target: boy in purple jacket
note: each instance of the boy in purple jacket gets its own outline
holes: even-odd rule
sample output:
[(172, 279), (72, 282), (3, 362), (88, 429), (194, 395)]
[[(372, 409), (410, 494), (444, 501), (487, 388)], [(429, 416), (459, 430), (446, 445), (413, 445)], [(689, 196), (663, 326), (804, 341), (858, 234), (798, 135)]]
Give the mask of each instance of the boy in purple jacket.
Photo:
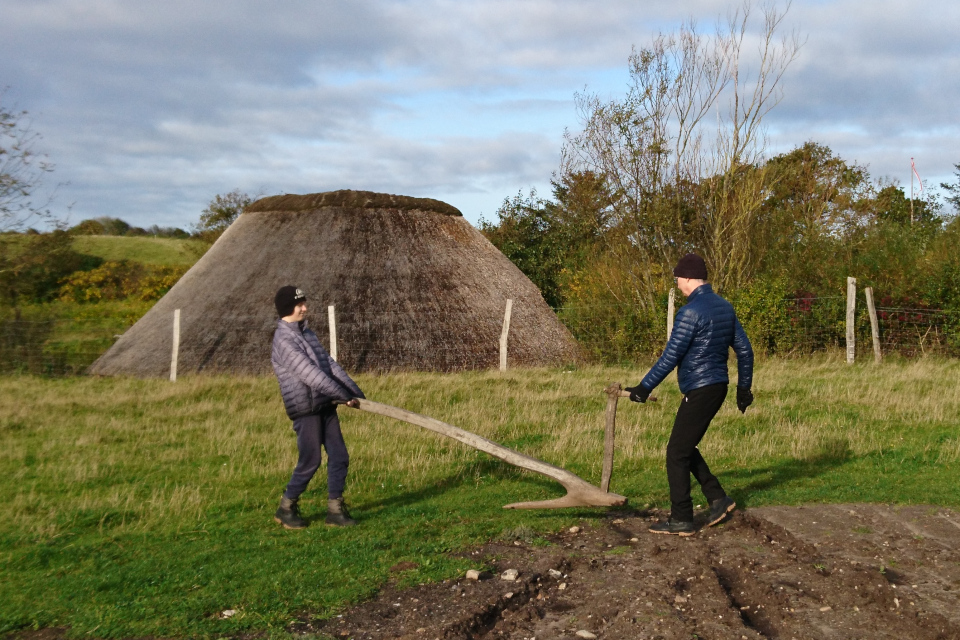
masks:
[(336, 526), (352, 526), (357, 523), (349, 515), (343, 497), (349, 462), (349, 456), (341, 431), (335, 403), (341, 402), (353, 407), (360, 406), (356, 398), (365, 398), (363, 392), (321, 345), (315, 333), (307, 327), (305, 318), (307, 311), (305, 294), (295, 286), (284, 286), (279, 289), (275, 297), (275, 305), (279, 318), (273, 340), (271, 361), (279, 383), (286, 411), (293, 422), (293, 429), (296, 433), (299, 458), (274, 518), (287, 529), (300, 529), (308, 526), (299, 513), (298, 500), (321, 464), (321, 446), (326, 450), (328, 458), (328, 511), (325, 524)]

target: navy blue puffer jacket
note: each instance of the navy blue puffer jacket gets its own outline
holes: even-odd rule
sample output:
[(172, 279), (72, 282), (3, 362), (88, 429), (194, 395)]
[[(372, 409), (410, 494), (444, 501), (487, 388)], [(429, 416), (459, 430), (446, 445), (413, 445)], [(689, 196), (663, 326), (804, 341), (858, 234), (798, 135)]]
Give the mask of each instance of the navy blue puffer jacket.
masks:
[(753, 364), (753, 350), (731, 304), (713, 291), (711, 284), (703, 284), (690, 294), (687, 304), (679, 309), (675, 318), (671, 336), (662, 355), (643, 379), (641, 385), (651, 391), (677, 366), (680, 392), (685, 394), (702, 387), (714, 384), (729, 383), (727, 364), (730, 346), (734, 349), (738, 363), (738, 386), (748, 389), (752, 386)]
[(353, 398), (364, 398), (362, 391), (336, 361), (332, 359), (320, 343), (315, 333), (307, 327), (305, 320), (302, 329), (298, 323), (289, 323), (280, 318), (274, 335), (271, 361), (279, 382), (286, 411), (291, 419), (313, 414), (335, 401), (345, 402)]

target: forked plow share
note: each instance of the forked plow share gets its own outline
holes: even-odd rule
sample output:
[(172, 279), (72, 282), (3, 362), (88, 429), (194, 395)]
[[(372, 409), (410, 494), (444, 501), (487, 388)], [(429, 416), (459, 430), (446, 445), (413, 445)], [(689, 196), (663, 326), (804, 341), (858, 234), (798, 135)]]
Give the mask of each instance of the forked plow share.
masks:
[(513, 503), (503, 506), (507, 509), (550, 509), (572, 507), (598, 507), (621, 506), (627, 503), (627, 497), (608, 492), (613, 463), (613, 441), (617, 398), (630, 395), (622, 390), (618, 383), (605, 390), (608, 396), (602, 484), (599, 488), (587, 482), (578, 476), (564, 469), (518, 452), (477, 435), (441, 421), (403, 409), (360, 398), (358, 408), (363, 411), (407, 422), (453, 439), (517, 467), (538, 473), (559, 482), (568, 492), (564, 497), (549, 500)]

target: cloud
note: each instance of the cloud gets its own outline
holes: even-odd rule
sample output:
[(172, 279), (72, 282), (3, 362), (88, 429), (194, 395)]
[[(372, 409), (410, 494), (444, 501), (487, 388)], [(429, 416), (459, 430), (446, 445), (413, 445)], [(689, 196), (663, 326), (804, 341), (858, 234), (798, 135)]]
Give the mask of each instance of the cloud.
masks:
[[(692, 15), (706, 31), (734, 5), (724, 2), (517, 0), (262, 3), (253, 1), (136, 3), (122, 0), (2, 0), (4, 20), (0, 24), (0, 79), (20, 107), (30, 111), (63, 186), (60, 202), (74, 202), (74, 219), (111, 214), (137, 224), (190, 224), (213, 195), (238, 187), (251, 192), (306, 192), (339, 188), (365, 188), (459, 201), (469, 219), (491, 214), (504, 198), (533, 186), (546, 193), (557, 165), (563, 128), (577, 126), (572, 94), (584, 88), (612, 98), (623, 94), (630, 47), (645, 45), (658, 30), (670, 31)], [(914, 155), (932, 178), (951, 175), (958, 134), (954, 106), (960, 97), (960, 8), (945, 0), (914, 6), (881, 0), (867, 10), (852, 0), (794, 2), (784, 26), (806, 33), (807, 43), (784, 79), (784, 100), (768, 119), (776, 152), (815, 138), (843, 157), (870, 164), (873, 174), (909, 179), (901, 159)]]

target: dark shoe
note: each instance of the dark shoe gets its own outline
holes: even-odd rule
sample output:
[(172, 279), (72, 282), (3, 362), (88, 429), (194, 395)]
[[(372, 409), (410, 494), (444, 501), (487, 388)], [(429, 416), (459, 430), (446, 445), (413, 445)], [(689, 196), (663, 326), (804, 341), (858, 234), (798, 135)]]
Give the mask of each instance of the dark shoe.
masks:
[(696, 528), (693, 522), (680, 521), (669, 519), (653, 524), (649, 529), (650, 533), (677, 535), (685, 537), (694, 535), (696, 532)]
[(288, 529), (301, 529), (307, 527), (307, 522), (302, 519), (300, 515), (297, 499), (290, 499), (282, 496), (280, 505), (275, 514), (275, 521)]
[(724, 520), (728, 514), (732, 512), (736, 507), (735, 501), (728, 496), (710, 502), (710, 511), (709, 520), (706, 526), (712, 526), (717, 524)]
[(334, 526), (354, 526), (358, 523), (351, 518), (343, 498), (340, 498), (328, 500), (328, 514), (325, 520), (326, 524)]

